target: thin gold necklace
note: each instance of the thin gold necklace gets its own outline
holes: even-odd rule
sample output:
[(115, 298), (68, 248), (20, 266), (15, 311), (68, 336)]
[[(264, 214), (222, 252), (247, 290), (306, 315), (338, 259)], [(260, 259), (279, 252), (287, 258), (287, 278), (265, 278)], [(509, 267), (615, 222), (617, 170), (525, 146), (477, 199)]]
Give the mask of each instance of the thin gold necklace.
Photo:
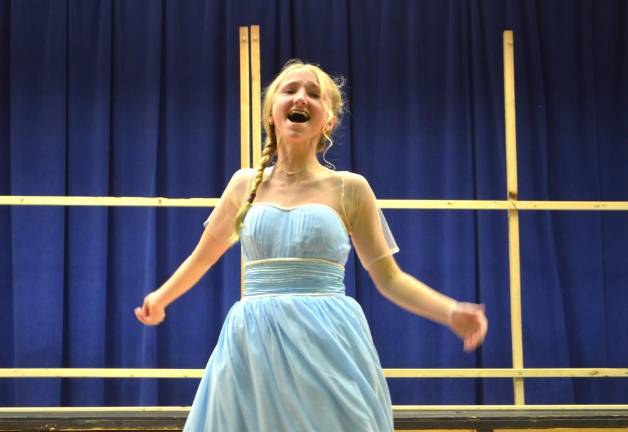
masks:
[[(286, 170), (281, 163), (276, 163), (275, 166), (281, 171), (288, 176), (295, 176), (299, 174), (303, 173), (307, 170), (308, 166), (306, 166), (300, 169), (292, 171)], [(314, 167), (317, 165), (313, 165), (310, 167)]]

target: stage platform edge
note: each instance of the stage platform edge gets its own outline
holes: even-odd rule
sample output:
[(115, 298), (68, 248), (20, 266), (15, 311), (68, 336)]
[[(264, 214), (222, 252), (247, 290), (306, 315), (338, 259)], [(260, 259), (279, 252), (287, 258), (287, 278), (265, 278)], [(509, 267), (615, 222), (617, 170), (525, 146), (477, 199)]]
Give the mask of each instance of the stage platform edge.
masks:
[[(589, 432), (596, 431), (611, 432), (628, 431), (628, 410), (612, 409), (593, 410), (561, 409), (438, 410), (404, 410), (394, 411), (395, 431), (454, 431), (499, 432), (523, 430), (531, 431), (542, 430), (574, 431)], [(181, 431), (187, 415), (189, 408), (166, 407), (144, 408), (126, 407), (97, 409), (96, 408), (1, 408), (0, 413), (0, 431), (108, 431)]]

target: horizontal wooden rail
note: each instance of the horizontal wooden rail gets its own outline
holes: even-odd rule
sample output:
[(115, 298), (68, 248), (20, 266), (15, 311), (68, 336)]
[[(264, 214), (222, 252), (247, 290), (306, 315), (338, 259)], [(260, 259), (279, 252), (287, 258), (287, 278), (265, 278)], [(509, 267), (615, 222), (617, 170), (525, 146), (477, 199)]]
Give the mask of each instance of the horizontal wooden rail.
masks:
[(384, 375), (388, 378), (587, 378), (610, 377), (624, 377), (628, 378), (628, 368), (523, 368), (519, 369), (513, 368), (464, 368), (460, 369), (450, 368), (416, 369), (409, 368), (405, 369), (384, 369)]
[(534, 210), (538, 211), (547, 210), (574, 211), (628, 211), (628, 202), (618, 201), (528, 201), (506, 200), (406, 200), (378, 199), (378, 206), (383, 209), (430, 209), (453, 210)]
[[(521, 410), (523, 411), (560, 410), (596, 411), (605, 410), (624, 410), (628, 409), (628, 405), (624, 404), (570, 405), (531, 405), (392, 405), (393, 411), (399, 412), (412, 411), (499, 411)], [(176, 412), (186, 413), (190, 411), (190, 406), (134, 406), (88, 407), (83, 406), (79, 407), (0, 407), (0, 414), (15, 413), (69, 413), (92, 412), (113, 413), (128, 412), (167, 412), (171, 413)]]
[[(628, 211), (628, 201), (529, 201), (507, 200), (425, 200), (403, 199), (378, 199), (378, 205), (384, 209), (484, 210), (533, 210), (542, 211), (546, 210), (563, 211)], [(27, 206), (71, 206), (142, 207), (214, 207), (218, 202), (219, 198), (176, 198), (154, 197), (99, 197), (77, 196), (24, 196), (0, 195), (0, 205)]]
[(407, 411), (471, 411), (475, 410), (482, 411), (501, 411), (520, 410), (524, 411), (541, 410), (579, 410), (591, 410), (595, 411), (608, 410), (623, 410), (628, 409), (628, 405), (624, 404), (586, 404), (558, 405), (545, 404), (541, 405), (529, 404), (524, 405), (393, 405), (393, 410), (398, 412)]
[(0, 205), (29, 206), (95, 206), (118, 207), (211, 207), (216, 205), (220, 199), (216, 198), (174, 198), (152, 197), (100, 197), (78, 196), (0, 196)]
[[(453, 368), (410, 368), (404, 369), (398, 368), (392, 369), (383, 369), (384, 375), (388, 378), (579, 378), (628, 377), (628, 368), (525, 368), (521, 369), (503, 368), (488, 368), (484, 369), (470, 368), (457, 369)], [(139, 368), (0, 368), (0, 378), (201, 378), (204, 369), (161, 369)]]

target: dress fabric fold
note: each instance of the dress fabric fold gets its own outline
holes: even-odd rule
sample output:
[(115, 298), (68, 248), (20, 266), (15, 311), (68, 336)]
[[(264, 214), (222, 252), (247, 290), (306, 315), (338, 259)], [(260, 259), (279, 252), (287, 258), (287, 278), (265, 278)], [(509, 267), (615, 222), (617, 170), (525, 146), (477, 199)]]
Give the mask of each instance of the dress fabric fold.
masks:
[(344, 294), (344, 269), (350, 249), (349, 237), (339, 215), (330, 207), (320, 204), (304, 205), (288, 209), (260, 203), (252, 206), (246, 216), (240, 237), (244, 261), (244, 295), (230, 310), (223, 325), (218, 342), (208, 362), (184, 429), (188, 432), (207, 431), (323, 431), (346, 431), (385, 432), (393, 430), (391, 402), (387, 386), (363, 311), (357, 302)]

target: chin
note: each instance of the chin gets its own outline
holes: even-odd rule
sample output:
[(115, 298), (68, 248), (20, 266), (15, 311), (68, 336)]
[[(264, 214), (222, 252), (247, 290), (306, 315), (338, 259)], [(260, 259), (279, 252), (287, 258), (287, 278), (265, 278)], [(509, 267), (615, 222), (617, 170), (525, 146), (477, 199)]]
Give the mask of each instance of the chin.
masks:
[(287, 144), (293, 145), (304, 146), (308, 143), (312, 141), (312, 137), (307, 137), (300, 134), (287, 134), (283, 137), (283, 141)]

